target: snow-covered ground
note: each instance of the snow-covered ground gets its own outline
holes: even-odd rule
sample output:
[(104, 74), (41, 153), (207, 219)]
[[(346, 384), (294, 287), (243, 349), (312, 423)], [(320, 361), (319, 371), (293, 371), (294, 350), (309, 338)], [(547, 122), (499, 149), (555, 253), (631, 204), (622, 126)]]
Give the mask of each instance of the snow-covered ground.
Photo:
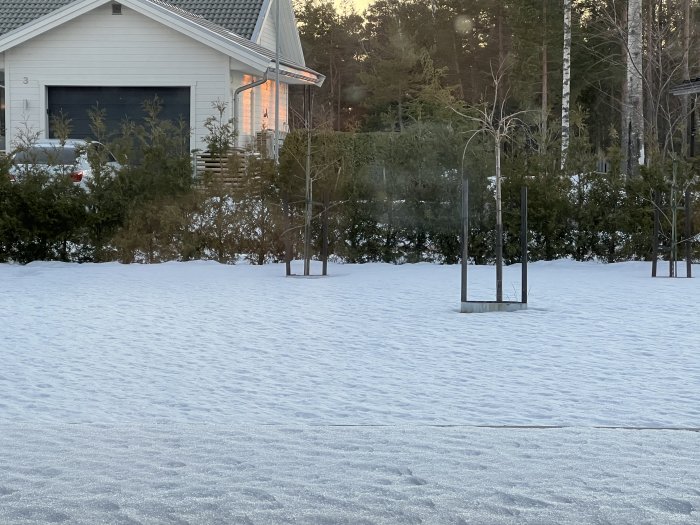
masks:
[[(459, 314), (459, 267), (430, 265), (331, 265), (329, 278), (284, 278), (281, 265), (258, 267), (195, 263), (143, 266), (58, 264), (0, 265), (0, 523), (576, 523), (699, 523), (700, 515), (700, 279), (650, 279), (648, 263), (606, 265), (561, 261), (530, 265), (530, 310), (521, 313)], [(494, 268), (470, 266), (470, 299), (493, 299)], [(520, 267), (506, 268), (506, 298), (517, 299)]]

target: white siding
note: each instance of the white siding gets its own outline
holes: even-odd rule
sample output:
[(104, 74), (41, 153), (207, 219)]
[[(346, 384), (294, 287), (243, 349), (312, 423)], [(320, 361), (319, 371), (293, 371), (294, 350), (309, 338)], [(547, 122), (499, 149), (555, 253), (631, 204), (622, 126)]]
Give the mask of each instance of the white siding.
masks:
[[(272, 6), (265, 20), (261, 29), (258, 43), (263, 47), (274, 51), (276, 47), (275, 13), (275, 6), (273, 1)], [(281, 12), (279, 16), (283, 16)]]
[[(281, 0), (280, 9), (280, 54), (284, 57), (300, 64), (304, 65), (305, 61), (301, 47), (293, 9), (289, 0)], [(270, 50), (275, 51), (276, 45), (276, 6), (273, 0), (269, 9), (263, 22), (258, 36), (256, 42), (260, 45)]]
[(45, 136), (47, 128), (46, 104), (46, 86), (54, 85), (81, 86), (190, 86), (193, 99), (191, 103), (191, 124), (194, 129), (192, 147), (204, 148), (202, 140), (206, 133), (202, 124), (213, 112), (211, 104), (217, 100), (230, 101), (229, 57), (125, 7), (122, 15), (112, 15), (108, 4), (66, 23), (6, 52), (6, 81), (9, 87), (8, 116), (8, 128), (11, 134), (26, 125)]

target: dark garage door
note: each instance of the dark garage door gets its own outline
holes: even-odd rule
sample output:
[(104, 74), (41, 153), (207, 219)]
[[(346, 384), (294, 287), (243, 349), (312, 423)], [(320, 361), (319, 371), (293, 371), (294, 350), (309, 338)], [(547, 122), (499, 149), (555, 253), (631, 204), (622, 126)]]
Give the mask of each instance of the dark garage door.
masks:
[(108, 134), (117, 134), (120, 130), (122, 122), (126, 119), (139, 123), (143, 121), (145, 114), (143, 107), (144, 101), (153, 101), (157, 95), (162, 107), (159, 119), (177, 122), (181, 119), (190, 127), (190, 87), (95, 87), (73, 86), (48, 86), (48, 95), (49, 133), (51, 138), (56, 136), (51, 117), (62, 113), (65, 117), (70, 119), (71, 138), (88, 138), (92, 136), (88, 111), (93, 108), (98, 107), (105, 110)]

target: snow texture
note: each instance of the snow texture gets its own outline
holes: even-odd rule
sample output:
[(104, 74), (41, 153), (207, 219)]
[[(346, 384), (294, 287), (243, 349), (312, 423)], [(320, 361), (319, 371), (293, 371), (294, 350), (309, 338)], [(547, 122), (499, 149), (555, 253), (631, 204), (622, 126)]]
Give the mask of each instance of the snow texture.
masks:
[[(510, 523), (698, 523), (700, 519), (700, 333), (700, 280), (650, 278), (648, 263), (607, 265), (562, 261), (530, 265), (530, 309), (519, 313), (459, 314), (459, 267), (428, 265), (331, 265), (329, 278), (284, 278), (282, 266), (224, 266), (211, 263), (174, 263), (152, 266), (37, 264), (0, 267), (0, 523)], [(470, 266), (470, 299), (493, 300), (494, 268)], [(505, 269), (505, 299), (517, 299), (519, 266)]]

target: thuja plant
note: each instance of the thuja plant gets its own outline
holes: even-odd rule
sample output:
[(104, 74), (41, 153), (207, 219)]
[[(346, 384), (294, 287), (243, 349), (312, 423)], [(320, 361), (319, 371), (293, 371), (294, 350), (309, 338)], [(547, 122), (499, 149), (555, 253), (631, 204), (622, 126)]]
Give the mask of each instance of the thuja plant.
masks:
[(212, 102), (212, 108), (215, 113), (207, 118), (203, 124), (208, 133), (204, 140), (207, 145), (209, 151), (212, 155), (223, 158), (233, 149), (236, 137), (236, 130), (232, 119), (226, 119), (227, 103), (220, 100)]
[(190, 140), (190, 127), (183, 121), (172, 122), (160, 118), (162, 106), (158, 97), (144, 102), (143, 107), (146, 117), (141, 123), (127, 121), (122, 124), (121, 135), (115, 143), (116, 154), (125, 163), (114, 180), (106, 186), (106, 197), (110, 196), (122, 205), (122, 217), (110, 214), (118, 210), (103, 208), (108, 213), (103, 219), (121, 223), (114, 236), (111, 248), (122, 261), (142, 260), (153, 262), (177, 257), (178, 250), (172, 247), (180, 242), (183, 225), (181, 219), (183, 215), (179, 202), (187, 200), (192, 188), (192, 167), (189, 148)]

